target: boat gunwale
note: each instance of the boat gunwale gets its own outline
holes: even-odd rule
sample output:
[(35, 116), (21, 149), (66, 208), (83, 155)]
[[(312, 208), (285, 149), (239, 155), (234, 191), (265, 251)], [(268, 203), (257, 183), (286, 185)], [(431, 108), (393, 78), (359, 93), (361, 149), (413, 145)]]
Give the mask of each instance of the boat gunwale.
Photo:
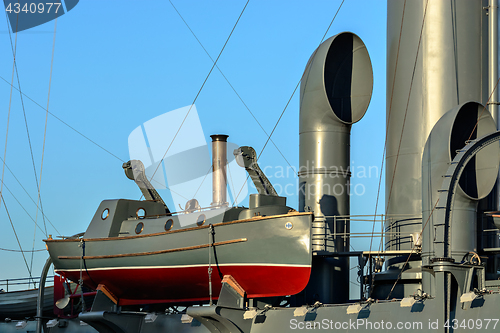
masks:
[[(66, 242), (86, 242), (103, 241), (122, 240), (126, 240), (149, 237), (159, 236), (177, 233), (182, 232), (205, 229), (210, 227), (210, 224), (206, 225), (194, 227), (161, 232), (141, 235), (123, 236), (108, 237), (96, 238), (92, 238), (84, 239), (86, 238), (63, 239), (48, 239), (42, 240), (47, 243)], [(310, 215), (314, 214), (311, 212), (290, 212), (286, 214), (273, 215), (267, 216), (256, 216), (249, 219), (231, 221), (212, 224), (213, 227), (242, 223), (261, 221), (274, 218), (279, 218), (293, 216)], [(145, 220), (144, 218), (139, 220)]]

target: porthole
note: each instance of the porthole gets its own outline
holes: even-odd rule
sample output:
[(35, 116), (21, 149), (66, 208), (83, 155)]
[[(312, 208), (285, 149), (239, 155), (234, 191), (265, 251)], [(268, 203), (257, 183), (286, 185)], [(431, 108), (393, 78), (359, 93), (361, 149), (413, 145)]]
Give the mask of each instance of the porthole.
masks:
[(199, 215), (199, 216), (196, 223), (197, 223), (198, 226), (202, 226), (205, 223), (206, 217), (204, 214), (203, 214)]
[(109, 216), (109, 209), (107, 208), (103, 210), (101, 214), (102, 221), (103, 220), (104, 220), (108, 218)]
[(139, 222), (136, 226), (135, 231), (136, 234), (140, 234), (143, 230), (144, 226), (144, 223), (143, 222)]
[(173, 221), (174, 220), (171, 219), (167, 220), (164, 227), (165, 229), (165, 231), (170, 231), (172, 229), (173, 225)]
[(146, 212), (144, 208), (139, 208), (138, 210), (137, 208), (136, 214), (137, 218), (141, 219), (145, 218), (146, 214)]

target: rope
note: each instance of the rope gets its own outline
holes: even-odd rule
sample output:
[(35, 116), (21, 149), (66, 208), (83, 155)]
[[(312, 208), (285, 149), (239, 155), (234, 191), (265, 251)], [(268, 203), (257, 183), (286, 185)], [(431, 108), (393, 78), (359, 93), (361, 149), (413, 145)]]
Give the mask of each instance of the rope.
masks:
[[(24, 187), (19, 180), (8, 166), (9, 165), (5, 164), (6, 169), (8, 170), (30, 199), (36, 206), (36, 203)], [(41, 231), (44, 232), (41, 228), (35, 221), (20, 202), (10, 190), (4, 182), (2, 181), (3, 184), (12, 196), (15, 199), (28, 215), (30, 218)], [(61, 234), (44, 213), (42, 208), (41, 212), (45, 217), (45, 218), (50, 224), (58, 234)], [(3, 161), (3, 160), (0, 156), (0, 161), (4, 162)]]
[(210, 224), (209, 231), (209, 243), (210, 245), (208, 249), (209, 254), (208, 267), (209, 290), (209, 305), (211, 306), (213, 305), (212, 298), (212, 276), (211, 257), (211, 247), (213, 246), (212, 239), (211, 235), (210, 235), (213, 231), (213, 226), (214, 225)]
[[(244, 106), (265, 134), (271, 141), (271, 142), (278, 151), (283, 158), (293, 170), (293, 167), (275, 143), (270, 137), (266, 130), (263, 127), (254, 114), (247, 105), (227, 78), (218, 66), (216, 65), (217, 69), (233, 91)], [(181, 19), (194, 37), (205, 52), (212, 62), (214, 62), (213, 58), (210, 55), (204, 46), (193, 31), (180, 13), (174, 5), (171, 0), (168, 0)]]
[[(21, 253), (23, 257), (23, 259), (27, 268), (29, 276), (33, 281), (34, 284), (35, 282), (33, 279), (32, 274), (25, 256), (20, 242), (16, 231), (9, 212), (6, 205), (5, 200), (1, 200), (2, 198), (2, 196), (0, 196), (0, 200), (3, 204), (5, 208), (6, 212), (12, 228)], [(30, 251), (25, 251), (28, 252)]]
[(153, 179), (155, 175), (166, 156), (176, 138), (185, 122), (192, 108), (200, 94), (212, 72), (229, 41), (235, 29), (245, 10), (250, 0), (247, 1), (236, 22), (233, 27), (222, 48), (220, 52), (204, 81), (195, 97), (178, 129), (168, 147), (150, 179)]
[(213, 249), (214, 257), (220, 280), (224, 279), (223, 278), (223, 275), (220, 269), (217, 257), (216, 251), (216, 247), (214, 246), (215, 240), (215, 232), (214, 227), (211, 223), (209, 226), (209, 245), (210, 243), (209, 250), (208, 272), (209, 284), (209, 293), (210, 305), (212, 305), (212, 271), (213, 273), (212, 265), (212, 250), (210, 249)]
[(2, 197), (3, 187), (3, 181), (4, 177), (6, 153), (7, 153), (8, 139), (9, 129), (10, 119), (12, 100), (13, 85), (15, 69), (15, 60), (17, 48), (17, 33), (16, 31), (13, 59), (13, 65), (11, 83), (8, 112), (6, 134), (6, 135), (3, 160), (2, 175), (1, 180), (2, 178), (2, 183), (0, 186), (0, 201), (2, 200), (3, 196)]
[[(0, 180), (7, 190), (16, 201), (26, 213), (30, 219), (34, 222), (36, 228), (37, 226), (43, 233), (43, 229), (39, 226), (38, 225), (33, 218), (28, 212), (26, 209), (12, 192), (7, 186), (8, 185), (3, 184), (4, 182)], [(25, 252), (30, 252), (28, 251), (22, 251)]]
[[(45, 123), (44, 130), (44, 134), (42, 148), (42, 154), (41, 159), (40, 172), (39, 176), (40, 178), (38, 183), (37, 206), (35, 218), (35, 222), (37, 222), (39, 209), (39, 203), (41, 206), (41, 189), (43, 169), (44, 156), (46, 140), (47, 128), (48, 118), (48, 114), (50, 98), (51, 84), (53, 68), (53, 64), (54, 56), (56, 35), (57, 25), (57, 16), (55, 20), (53, 40), (51, 60), (51, 64), (49, 78), (49, 82), (47, 102)], [(32, 249), (34, 249), (35, 245), (36, 237), (36, 228), (35, 226), (34, 233)], [(42, 214), (43, 223), (45, 231), (45, 235), (47, 235), (47, 229), (45, 220)], [(33, 253), (32, 251), (31, 262), (31, 269), (33, 264)]]
[(476, 129), (480, 120), (482, 115), (486, 109), (486, 105), (490, 104), (490, 101), (500, 81), (500, 76), (488, 99), (486, 104), (478, 117), (476, 123), (469, 136), (467, 141), (470, 141), (474, 132)]
[[(39, 186), (37, 176), (36, 168), (31, 141), (25, 108), (23, 96), (21, 87), (17, 62), (15, 59), (15, 53), (14, 45), (12, 41), (12, 36), (10, 27), (7, 22), (7, 29), (9, 33), (9, 38), (11, 46), (12, 53), (14, 58), (14, 63), (17, 80), (18, 85), (20, 94), (20, 99), (22, 108), (26, 131), (31, 158), (32, 164), (35, 180), (37, 190), (39, 190)], [(40, 200), (40, 208), (45, 220), (45, 216), (43, 213), (43, 206)], [(47, 232), (45, 232), (45, 236), (47, 237)], [(39, 227), (42, 232), (44, 231)], [(8, 191), (12, 194), (10, 190)], [(17, 199), (15, 200), (20, 202)], [(37, 226), (36, 221), (35, 224)]]
[(211, 229), (212, 238), (212, 246), (214, 255), (215, 263), (218, 271), (219, 277), (222, 281), (223, 278), (223, 275), (220, 269), (216, 251), (216, 246), (213, 245), (215, 243), (215, 230), (213, 226), (213, 224)]
[[(256, 162), (259, 160), (263, 152), (275, 131), (278, 125), (289, 105), (297, 90), (300, 85), (301, 81), (301, 79), (300, 79), (297, 84), (279, 117), (275, 125), (258, 156)], [(339, 12), (341, 8), (345, 1), (346, 0), (343, 0), (336, 12), (328, 27), (325, 32), (319, 44), (320, 45), (324, 40), (328, 32)], [(237, 201), (237, 200), (249, 178), (249, 175), (247, 175), (246, 179), (237, 195), (236, 196), (234, 200), (233, 205), (234, 206)]]
[[(395, 67), (393, 78), (393, 83), (391, 91), (391, 95), (390, 99), (388, 115), (387, 114), (386, 128), (388, 128), (392, 111), (393, 95), (394, 97), (395, 80), (398, 66), (399, 56), (402, 34), (406, 4), (406, 0), (405, 0), (403, 6), (402, 14), (400, 31), (396, 56)], [(372, 234), (370, 242), (368, 261), (370, 261), (371, 257), (371, 253), (373, 242), (375, 226), (376, 226), (376, 219), (380, 195), (382, 176), (382, 171), (380, 174), (376, 199), (374, 219), (372, 229)], [(383, 170), (386, 152), (387, 147), (388, 135), (387, 129), (386, 131), (384, 146), (382, 157), (381, 167), (380, 170)], [(381, 236), (381, 241), (379, 245), (379, 251), (382, 245), (383, 238)]]
[(417, 63), (423, 32), (427, 10), (428, 0), (426, 2), (426, 3), (423, 15), (422, 25), (421, 27), (419, 39), (412, 75), (410, 82), (409, 94), (408, 95), (407, 103), (404, 115), (400, 138), (395, 163), (393, 176), (391, 181), (391, 185), (389, 191), (389, 195), (388, 195), (386, 211), (388, 209), (392, 192), (395, 177), (398, 161), (405, 125), (408, 111), (409, 107), (409, 104), (412, 88), (413, 83), (416, 70)]
[(44, 111), (48, 112), (51, 116), (81, 136), (85, 139), (93, 144), (110, 155), (122, 162), (126, 162), (125, 161), (109, 151), (79, 131), (57, 116), (53, 113), (49, 111), (29, 96), (15, 87), (4, 78), (0, 75), (0, 79), (11, 86), (11, 88), (12, 88), (17, 91), (32, 102), (39, 107)]
[[(80, 274), (79, 283), (81, 295), (82, 308), (82, 312), (84, 312), (86, 309), (86, 305), (84, 300), (83, 289), (83, 264), (85, 253), (85, 247), (83, 239), (79, 241), (81, 242), (80, 243), (79, 245), (82, 249), (82, 255), (80, 261)], [(75, 291), (76, 293), (76, 288)]]

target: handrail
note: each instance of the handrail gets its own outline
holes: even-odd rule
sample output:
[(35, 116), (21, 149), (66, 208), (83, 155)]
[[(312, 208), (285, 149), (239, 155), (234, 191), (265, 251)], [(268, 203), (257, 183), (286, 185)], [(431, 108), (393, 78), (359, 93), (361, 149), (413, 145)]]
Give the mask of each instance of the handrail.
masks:
[[(4, 290), (1, 287), (5, 286), (7, 289), (3, 291), (5, 292), (9, 292), (9, 287), (16, 286), (25, 285), (29, 285), (33, 284), (35, 289), (37, 288), (36, 285), (40, 279), (40, 277), (25, 277), (27, 278), (22, 278), (4, 279), (0, 280), (0, 286), (0, 290)], [(53, 281), (54, 276), (48, 276), (47, 278), (52, 280)], [(12, 282), (14, 281), (24, 281), (22, 282)]]

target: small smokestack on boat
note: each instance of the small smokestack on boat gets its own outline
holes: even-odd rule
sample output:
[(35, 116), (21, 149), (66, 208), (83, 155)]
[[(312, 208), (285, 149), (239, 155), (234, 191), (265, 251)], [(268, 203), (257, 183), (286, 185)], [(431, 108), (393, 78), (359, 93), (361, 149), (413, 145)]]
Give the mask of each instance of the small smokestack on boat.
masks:
[(318, 47), (309, 60), (301, 80), (300, 129), (299, 211), (313, 211), (315, 218), (312, 229), (312, 246), (315, 253), (310, 281), (305, 293), (305, 303), (312, 304), (318, 300), (323, 303), (341, 303), (349, 300), (349, 289), (337, 286), (349, 286), (349, 262), (347, 257), (334, 256), (336, 252), (349, 252), (349, 221), (345, 216), (350, 214), (349, 206), (350, 166), (350, 135), (351, 125), (363, 117), (370, 102), (373, 84), (372, 66), (366, 47), (359, 37), (351, 33), (345, 32), (330, 38)]
[(214, 207), (226, 206), (228, 205), (226, 193), (227, 193), (227, 178), (226, 174), (227, 156), (227, 141), (228, 135), (218, 134), (220, 135), (211, 135), (212, 141), (212, 179), (213, 183), (212, 196), (213, 198), (211, 206)]

